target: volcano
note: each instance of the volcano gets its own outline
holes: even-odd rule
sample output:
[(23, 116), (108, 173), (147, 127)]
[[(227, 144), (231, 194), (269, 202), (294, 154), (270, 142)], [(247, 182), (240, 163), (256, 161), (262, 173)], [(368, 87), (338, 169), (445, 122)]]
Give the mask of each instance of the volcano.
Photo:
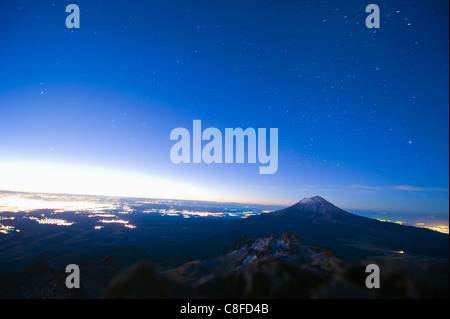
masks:
[(315, 221), (342, 222), (352, 222), (350, 221), (358, 222), (356, 221), (362, 222), (367, 219), (347, 212), (334, 205), (323, 198), (319, 196), (313, 196), (315, 197), (305, 198), (294, 205), (288, 208), (272, 213), (273, 216), (279, 216), (309, 220)]
[(429, 258), (448, 259), (449, 255), (449, 240), (448, 235), (440, 233), (427, 229), (401, 225), (390, 222), (384, 222), (350, 213), (338, 207), (318, 195), (313, 197), (305, 198), (290, 207), (277, 211), (257, 216), (250, 217), (243, 223), (245, 232), (257, 235), (265, 235), (271, 232), (282, 232), (288, 229), (294, 230), (305, 243), (327, 247), (344, 259), (359, 260), (366, 258), (404, 255)]

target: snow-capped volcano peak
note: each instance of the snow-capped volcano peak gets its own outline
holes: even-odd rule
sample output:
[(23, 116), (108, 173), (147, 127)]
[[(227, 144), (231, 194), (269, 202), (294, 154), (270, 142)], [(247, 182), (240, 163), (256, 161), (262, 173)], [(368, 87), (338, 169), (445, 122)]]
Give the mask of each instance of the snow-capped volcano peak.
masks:
[(334, 205), (320, 196), (314, 196), (312, 197), (308, 197), (303, 199), (294, 205), (282, 210), (272, 213), (272, 216), (282, 216), (297, 219), (306, 219), (315, 222), (319, 221), (338, 222), (348, 222), (352, 219), (360, 217), (347, 212)]
[(309, 197), (305, 198), (298, 202), (295, 206), (299, 208), (310, 210), (314, 210), (331, 209), (338, 208), (323, 198), (319, 196), (315, 196), (313, 197)]
[(312, 197), (307, 197), (301, 200), (297, 205), (302, 204), (317, 204), (330, 203), (326, 201), (326, 200), (319, 196), (316, 196)]
[(293, 206), (291, 207), (293, 208), (292, 213), (296, 212), (295, 211), (305, 217), (307, 216), (315, 220), (333, 220), (336, 218), (342, 217), (344, 215), (350, 214), (337, 207), (323, 198), (319, 196), (314, 196), (312, 197), (308, 197), (303, 199)]

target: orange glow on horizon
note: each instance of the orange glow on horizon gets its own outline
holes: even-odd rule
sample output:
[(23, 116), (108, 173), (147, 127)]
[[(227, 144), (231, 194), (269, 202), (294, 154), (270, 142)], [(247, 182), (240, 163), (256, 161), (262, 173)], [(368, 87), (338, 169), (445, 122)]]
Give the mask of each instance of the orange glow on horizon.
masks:
[[(8, 191), (34, 193), (82, 195), (139, 198), (207, 201), (223, 203), (257, 204), (264, 205), (292, 205), (292, 202), (280, 203), (272, 199), (250, 197), (235, 190), (228, 191), (220, 188), (214, 189), (207, 186), (200, 186), (189, 181), (175, 180), (154, 175), (147, 175), (134, 172), (76, 165), (56, 163), (36, 163), (0, 160), (0, 190)], [(229, 195), (224, 197), (224, 193)]]

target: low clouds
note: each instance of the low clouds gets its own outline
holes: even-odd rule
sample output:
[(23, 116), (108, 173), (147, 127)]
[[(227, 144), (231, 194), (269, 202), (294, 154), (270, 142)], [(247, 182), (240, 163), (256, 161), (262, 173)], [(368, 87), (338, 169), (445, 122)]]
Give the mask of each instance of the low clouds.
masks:
[(431, 187), (423, 187), (408, 185), (398, 185), (390, 187), (393, 189), (404, 191), (424, 192), (449, 192), (449, 189), (447, 188)]
[(378, 191), (395, 190), (399, 191), (422, 192), (449, 192), (449, 188), (435, 187), (425, 187), (409, 185), (401, 185), (381, 186), (377, 186), (358, 184), (353, 184), (349, 185), (338, 186), (326, 185), (309, 185), (299, 191), (334, 191), (351, 190), (374, 191)]

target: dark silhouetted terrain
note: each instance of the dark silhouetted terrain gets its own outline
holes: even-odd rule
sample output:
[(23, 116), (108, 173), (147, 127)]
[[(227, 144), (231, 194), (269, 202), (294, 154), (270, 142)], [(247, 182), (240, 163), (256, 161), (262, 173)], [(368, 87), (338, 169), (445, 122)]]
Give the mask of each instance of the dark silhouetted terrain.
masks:
[[(2, 267), (9, 268), (0, 279), (0, 298), (260, 298), (424, 298), (449, 297), (448, 278), (448, 235), (428, 230), (379, 221), (351, 214), (316, 196), (305, 199), (286, 209), (241, 219), (155, 217), (136, 215), (131, 221), (140, 226), (130, 231), (119, 226), (100, 232), (82, 226), (89, 221), (80, 218), (76, 228), (40, 228), (35, 236), (29, 228), (25, 234), (3, 240), (2, 254), (11, 257), (11, 264), (1, 261)], [(80, 264), (82, 289), (78, 290), (65, 289), (65, 264)], [(365, 268), (371, 262), (380, 266), (382, 288), (369, 290), (365, 285)]]

